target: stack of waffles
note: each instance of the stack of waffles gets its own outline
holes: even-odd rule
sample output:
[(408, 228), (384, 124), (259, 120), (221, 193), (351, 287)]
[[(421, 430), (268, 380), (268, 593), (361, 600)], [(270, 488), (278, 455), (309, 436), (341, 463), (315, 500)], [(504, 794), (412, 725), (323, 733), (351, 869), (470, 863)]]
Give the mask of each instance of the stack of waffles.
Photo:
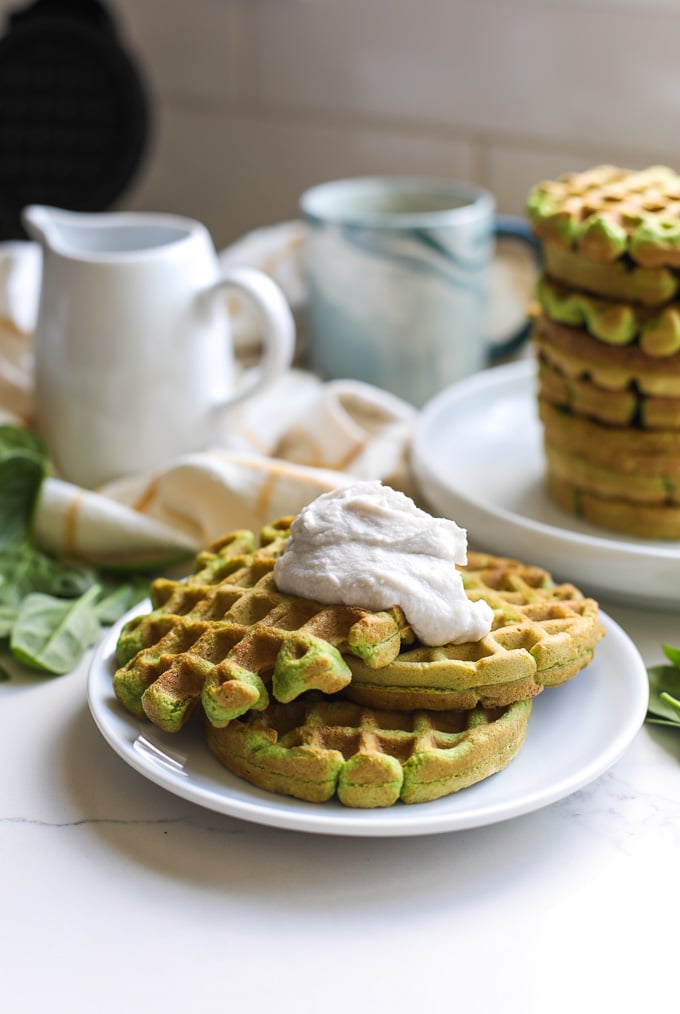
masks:
[(534, 696), (575, 676), (590, 660), (602, 632), (597, 604), (569, 584), (555, 585), (546, 570), (497, 557), (473, 553), (461, 573), (468, 597), (490, 603), (495, 615), (491, 632), (478, 642), (431, 648), (418, 644), (400, 608), (377, 612), (346, 605), (327, 605), (278, 591), (273, 577), (274, 563), (285, 548), (293, 518), (284, 518), (265, 529), (257, 540), (251, 531), (233, 532), (198, 555), (194, 573), (184, 581), (157, 579), (152, 586), (152, 610), (128, 621), (119, 637), (113, 687), (120, 704), (140, 720), (149, 721), (166, 732), (179, 733), (196, 714), (203, 723), (209, 748), (231, 772), (266, 790), (320, 803), (335, 796), (346, 806), (369, 808), (428, 801), (454, 792), (498, 772), (514, 758), (523, 744)]
[(534, 231), (544, 247), (544, 272), (537, 286), (538, 313), (533, 334), (539, 365), (539, 406), (544, 435), (547, 485), (551, 496), (565, 509), (605, 528), (647, 538), (680, 539), (680, 177), (664, 166), (636, 172), (605, 165), (536, 185), (528, 196), (528, 215)]

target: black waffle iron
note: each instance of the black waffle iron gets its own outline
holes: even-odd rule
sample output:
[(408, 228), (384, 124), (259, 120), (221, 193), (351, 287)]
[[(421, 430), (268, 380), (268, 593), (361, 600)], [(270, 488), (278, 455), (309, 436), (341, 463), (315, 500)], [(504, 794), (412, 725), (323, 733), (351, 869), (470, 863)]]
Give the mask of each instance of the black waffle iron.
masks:
[(19, 213), (26, 204), (41, 203), (79, 211), (107, 210), (126, 189), (141, 161), (148, 133), (149, 113), (144, 81), (127, 52), (122, 48), (114, 20), (100, 0), (38, 0), (27, 7), (10, 12), (5, 36), (0, 39), (0, 239), (24, 237)]

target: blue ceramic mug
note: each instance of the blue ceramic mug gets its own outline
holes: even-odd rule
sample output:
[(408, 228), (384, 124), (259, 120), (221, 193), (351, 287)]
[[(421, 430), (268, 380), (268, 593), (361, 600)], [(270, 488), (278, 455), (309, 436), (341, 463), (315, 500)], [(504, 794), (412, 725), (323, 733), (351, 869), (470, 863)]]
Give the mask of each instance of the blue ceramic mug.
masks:
[(522, 219), (496, 216), (493, 194), (466, 182), (431, 178), (386, 176), (336, 180), (320, 184), (301, 195), (301, 210), (308, 227), (306, 274), (309, 286), (307, 312), (307, 350), (311, 367), (325, 378), (353, 378), (377, 385), (420, 407), (445, 386), (483, 369), (492, 359), (515, 349), (528, 334), (527, 322), (492, 347), (487, 336), (489, 274), (496, 236), (511, 236), (529, 245), (538, 260), (538, 247)]

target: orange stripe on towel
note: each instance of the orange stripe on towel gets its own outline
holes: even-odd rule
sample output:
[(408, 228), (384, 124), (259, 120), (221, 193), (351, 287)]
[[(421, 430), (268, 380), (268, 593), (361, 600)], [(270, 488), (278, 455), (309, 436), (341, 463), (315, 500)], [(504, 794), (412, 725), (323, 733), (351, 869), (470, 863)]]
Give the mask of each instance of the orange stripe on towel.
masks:
[(78, 551), (78, 544), (77, 535), (78, 519), (81, 503), (83, 499), (83, 494), (79, 491), (74, 493), (66, 514), (65, 521), (64, 541), (67, 552), (76, 555)]
[(272, 498), (272, 492), (278, 478), (273, 472), (265, 479), (259, 495), (257, 499), (256, 509), (257, 515), (261, 522), (265, 522), (269, 519), (269, 504)]
[(145, 512), (156, 497), (158, 493), (159, 483), (159, 479), (155, 478), (150, 482), (141, 493), (136, 501), (132, 505), (133, 509), (141, 513)]

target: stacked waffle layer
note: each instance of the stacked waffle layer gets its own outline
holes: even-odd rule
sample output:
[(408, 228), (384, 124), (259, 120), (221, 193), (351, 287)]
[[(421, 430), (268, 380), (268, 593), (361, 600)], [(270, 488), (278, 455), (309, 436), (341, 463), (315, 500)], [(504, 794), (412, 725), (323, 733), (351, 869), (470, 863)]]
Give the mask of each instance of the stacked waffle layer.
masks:
[(606, 165), (536, 185), (528, 196), (528, 213), (534, 232), (543, 244), (544, 272), (537, 286), (538, 311), (533, 336), (538, 359), (539, 410), (543, 428), (548, 492), (564, 509), (604, 528), (646, 538), (680, 539), (680, 177), (664, 166), (636, 172)]
[(166, 732), (180, 732), (196, 712), (201, 713), (209, 748), (229, 770), (264, 789), (319, 803), (335, 795), (347, 806), (372, 807), (431, 800), (466, 787), (504, 768), (522, 747), (531, 710), (531, 699), (544, 689), (564, 683), (587, 665), (602, 634), (597, 604), (570, 584), (556, 585), (544, 569), (482, 554), (471, 554), (461, 573), (467, 597), (488, 602), (494, 613), (492, 631), (478, 642), (430, 648), (419, 644), (399, 607), (376, 613), (356, 606), (329, 605), (280, 592), (273, 579), (274, 563), (285, 548), (292, 519), (285, 518), (266, 529), (257, 541), (250, 531), (233, 532), (198, 555), (194, 573), (184, 581), (159, 579), (152, 584), (152, 610), (127, 621), (119, 637), (113, 687), (120, 704), (137, 718), (150, 721)]

